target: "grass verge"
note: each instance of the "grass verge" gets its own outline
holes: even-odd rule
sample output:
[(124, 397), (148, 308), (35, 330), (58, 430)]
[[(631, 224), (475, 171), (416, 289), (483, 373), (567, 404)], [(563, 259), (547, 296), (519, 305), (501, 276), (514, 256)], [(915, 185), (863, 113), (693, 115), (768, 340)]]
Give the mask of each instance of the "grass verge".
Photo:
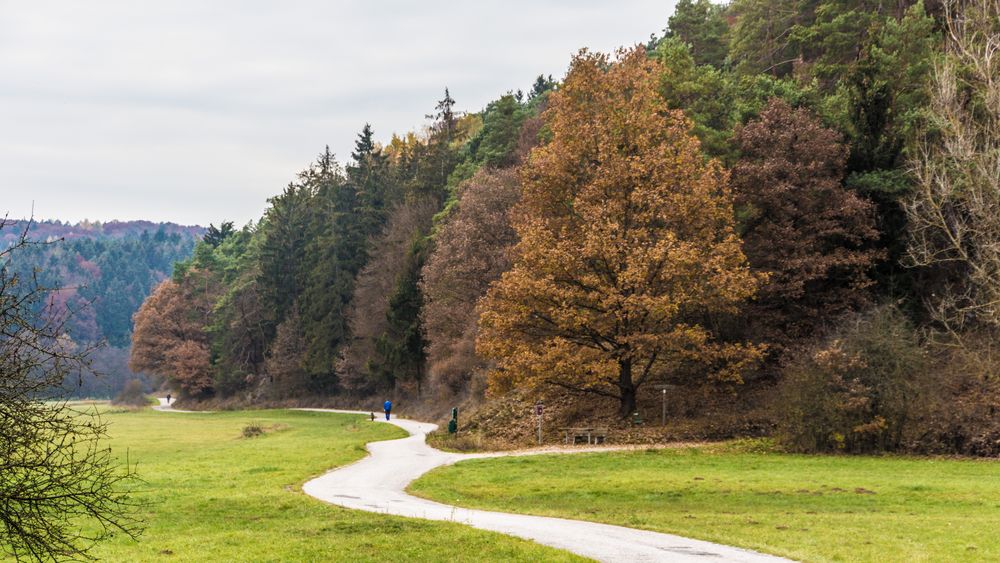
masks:
[[(146, 484), (143, 499), (151, 503), (145, 513), (148, 529), (138, 543), (120, 537), (99, 546), (93, 553), (100, 560), (119, 561), (494, 561), (581, 561), (568, 553), (524, 541), (455, 524), (415, 520), (342, 509), (308, 497), (299, 491), (302, 483), (334, 466), (350, 463), (364, 456), (364, 445), (370, 441), (403, 437), (406, 433), (393, 426), (371, 423), (361, 416), (293, 411), (256, 411), (192, 414), (113, 410), (103, 414), (111, 423), (112, 451), (135, 462)], [(251, 439), (243, 438), (243, 429), (252, 422), (264, 432)]]
[(596, 521), (675, 534), (753, 549), (806, 561), (909, 561), (1000, 560), (1000, 473), (1000, 463), (995, 461), (888, 457), (850, 457), (790, 455), (743, 448), (713, 446), (634, 452), (516, 457), (466, 461), (430, 472), (409, 487), (413, 494), (460, 506)]

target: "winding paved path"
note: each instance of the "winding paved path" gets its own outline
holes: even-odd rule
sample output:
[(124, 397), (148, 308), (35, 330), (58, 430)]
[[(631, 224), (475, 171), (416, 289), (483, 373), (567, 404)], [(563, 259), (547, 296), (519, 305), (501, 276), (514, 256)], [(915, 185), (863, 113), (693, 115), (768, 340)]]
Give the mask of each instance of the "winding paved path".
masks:
[[(672, 535), (590, 522), (460, 508), (412, 496), (404, 491), (409, 483), (434, 468), (467, 459), (498, 456), (506, 454), (458, 454), (439, 451), (426, 444), (425, 437), (436, 425), (402, 419), (390, 421), (412, 434), (404, 439), (369, 443), (367, 448), (371, 455), (351, 465), (336, 469), (303, 485), (304, 492), (323, 501), (348, 508), (409, 517), (451, 521), (527, 539), (601, 561), (612, 562), (664, 561), (681, 562), (731, 561), (736, 562), (775, 562), (783, 559), (750, 551)], [(321, 409), (302, 409), (321, 412), (356, 412)]]

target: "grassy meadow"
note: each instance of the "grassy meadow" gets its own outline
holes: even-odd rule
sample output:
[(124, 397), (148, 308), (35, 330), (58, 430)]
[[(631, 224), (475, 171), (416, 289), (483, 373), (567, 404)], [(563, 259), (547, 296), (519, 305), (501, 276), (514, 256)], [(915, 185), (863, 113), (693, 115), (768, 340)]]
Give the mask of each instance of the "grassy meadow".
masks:
[(1000, 465), (999, 461), (885, 457), (814, 456), (768, 453), (766, 447), (733, 445), (610, 453), (516, 457), (466, 461), (433, 471), (411, 485), (410, 490), (417, 495), (462, 506), (588, 520), (671, 533), (744, 547), (806, 561), (1000, 561)]
[[(191, 414), (109, 409), (104, 416), (111, 422), (112, 445), (116, 454), (138, 463), (139, 474), (144, 480), (142, 499), (150, 504), (144, 513), (148, 528), (137, 543), (121, 536), (98, 546), (92, 555), (107, 561), (522, 561), (583, 561), (567, 553), (524, 541), (455, 524), (407, 519), (344, 509), (317, 501), (300, 492), (301, 483), (335, 466), (350, 463), (364, 456), (365, 442), (403, 437), (405, 432), (393, 426), (368, 422), (363, 416), (276, 410)], [(241, 431), (248, 423), (257, 423), (266, 431), (262, 437), (244, 438)]]

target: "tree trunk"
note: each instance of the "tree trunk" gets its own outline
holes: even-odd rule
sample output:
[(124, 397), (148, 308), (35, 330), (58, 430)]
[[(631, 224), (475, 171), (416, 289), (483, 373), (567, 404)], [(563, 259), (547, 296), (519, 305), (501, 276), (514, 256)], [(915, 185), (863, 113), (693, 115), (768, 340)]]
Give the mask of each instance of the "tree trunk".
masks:
[(620, 390), (620, 406), (619, 413), (622, 418), (627, 418), (635, 412), (636, 404), (636, 389), (632, 379), (632, 365), (631, 360), (620, 360), (619, 363), (620, 368), (618, 385)]

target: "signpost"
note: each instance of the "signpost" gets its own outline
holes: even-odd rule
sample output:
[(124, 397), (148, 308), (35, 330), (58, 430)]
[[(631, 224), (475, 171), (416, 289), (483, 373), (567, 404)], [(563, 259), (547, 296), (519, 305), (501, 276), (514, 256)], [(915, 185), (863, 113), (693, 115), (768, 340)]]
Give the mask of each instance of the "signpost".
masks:
[(542, 401), (535, 404), (535, 414), (537, 418), (537, 422), (538, 444), (541, 445), (543, 440), (542, 439), (542, 427), (543, 405)]

